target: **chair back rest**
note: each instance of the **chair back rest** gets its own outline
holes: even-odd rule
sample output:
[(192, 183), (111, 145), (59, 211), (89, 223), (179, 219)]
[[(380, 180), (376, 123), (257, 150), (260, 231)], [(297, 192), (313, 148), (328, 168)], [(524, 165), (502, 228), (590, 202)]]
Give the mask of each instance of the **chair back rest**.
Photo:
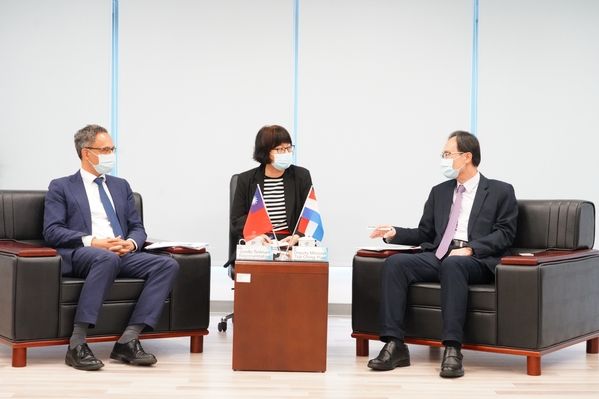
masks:
[(519, 210), (517, 232), (513, 247), (517, 248), (540, 249), (566, 249), (570, 250), (577, 249), (592, 248), (595, 240), (595, 208), (593, 202), (581, 200), (518, 200)]
[[(43, 230), (44, 208), (45, 195), (47, 191), (41, 190), (0, 190), (0, 239), (8, 239), (33, 241), (39, 241), (43, 240)], [(140, 194), (134, 193), (135, 205), (143, 222), (143, 202)]]
[[(229, 191), (229, 219), (230, 221), (233, 202), (235, 197), (235, 193), (237, 188), (238, 174), (233, 174), (230, 180)], [(236, 250), (237, 242), (237, 238), (231, 229), (231, 223), (229, 223), (229, 257), (231, 257)]]
[(42, 230), (43, 230), (44, 207), (45, 191), (21, 190), (0, 190), (0, 239), (31, 240), (43, 240)]

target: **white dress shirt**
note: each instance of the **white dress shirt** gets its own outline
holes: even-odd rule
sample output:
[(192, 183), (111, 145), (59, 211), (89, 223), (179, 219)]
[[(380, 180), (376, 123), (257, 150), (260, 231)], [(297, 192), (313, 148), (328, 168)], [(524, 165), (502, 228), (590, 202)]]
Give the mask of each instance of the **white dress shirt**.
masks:
[[(462, 195), (461, 209), (459, 215), (456, 230), (453, 238), (464, 241), (468, 241), (468, 226), (470, 215), (479, 183), (480, 179), (480, 173), (478, 172), (471, 178), (463, 183), (465, 190)], [(453, 195), (454, 202), (457, 192), (457, 185)]]
[[(80, 168), (80, 172), (88, 200), (91, 214), (92, 230), (92, 234), (81, 238), (84, 246), (91, 246), (92, 238), (115, 238), (113, 230), (103, 205), (100, 198), (99, 189), (98, 185), (94, 182), (96, 176)], [(105, 175), (100, 175), (103, 179), (103, 187), (115, 211), (114, 203), (105, 181)], [(137, 245), (133, 239), (127, 239), (134, 244), (135, 249), (137, 249)], [(125, 239), (125, 237), (120, 238)]]

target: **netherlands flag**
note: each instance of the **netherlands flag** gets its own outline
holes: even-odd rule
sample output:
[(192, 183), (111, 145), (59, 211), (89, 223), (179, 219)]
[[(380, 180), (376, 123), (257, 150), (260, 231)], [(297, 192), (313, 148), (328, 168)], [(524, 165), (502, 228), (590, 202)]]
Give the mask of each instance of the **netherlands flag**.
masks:
[(313, 186), (312, 186), (304, 205), (302, 212), (298, 221), (297, 231), (305, 235), (305, 236), (314, 238), (315, 240), (322, 241), (324, 236), (324, 231), (320, 213), (318, 207), (318, 205)]

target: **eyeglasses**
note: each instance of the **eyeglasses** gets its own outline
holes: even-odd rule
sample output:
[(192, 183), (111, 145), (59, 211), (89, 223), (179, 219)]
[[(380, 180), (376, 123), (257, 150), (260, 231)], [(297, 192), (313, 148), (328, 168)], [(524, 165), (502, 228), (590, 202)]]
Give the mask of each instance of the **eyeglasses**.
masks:
[(445, 151), (440, 154), (442, 159), (448, 159), (452, 158), (456, 155), (461, 155), (465, 153), (463, 152), (449, 152)]
[(109, 154), (117, 151), (115, 146), (112, 147), (83, 147), (87, 149), (99, 151), (102, 154)]
[(277, 154), (290, 153), (294, 151), (295, 145), (289, 145), (291, 146), (281, 147), (276, 147), (271, 150), (271, 151), (275, 151)]
[(100, 147), (102, 148), (94, 147), (83, 147), (87, 149), (99, 151), (102, 154), (109, 154), (117, 151), (115, 146), (111, 147)]

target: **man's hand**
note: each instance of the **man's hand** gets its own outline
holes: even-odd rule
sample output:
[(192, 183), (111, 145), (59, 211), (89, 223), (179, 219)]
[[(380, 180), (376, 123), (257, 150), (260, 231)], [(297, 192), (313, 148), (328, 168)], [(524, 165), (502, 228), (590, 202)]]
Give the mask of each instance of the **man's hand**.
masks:
[(107, 238), (103, 239), (97, 238), (93, 238), (91, 242), (91, 246), (94, 247), (104, 249), (115, 253), (120, 256), (128, 253), (134, 251), (135, 247), (133, 243), (129, 240), (123, 240), (120, 236), (115, 238)]
[(472, 256), (473, 254), (473, 252), (471, 248), (469, 247), (465, 247), (461, 248), (458, 248), (454, 249), (450, 252), (448, 256)]
[(287, 245), (291, 247), (292, 246), (296, 245), (300, 237), (299, 235), (295, 234), (292, 236), (290, 236), (286, 237), (279, 241), (279, 242), (283, 243), (287, 243)]
[(122, 244), (122, 248), (119, 252), (119, 255), (124, 255), (135, 251), (135, 244), (131, 241), (133, 240), (121, 240)]
[(371, 232), (370, 237), (371, 238), (382, 238), (386, 240), (391, 240), (396, 235), (396, 231), (393, 226), (389, 225), (379, 225)]
[(119, 236), (115, 238), (107, 238), (103, 239), (99, 238), (93, 238), (91, 242), (92, 247), (104, 249), (113, 252), (119, 252), (122, 248), (122, 240)]

